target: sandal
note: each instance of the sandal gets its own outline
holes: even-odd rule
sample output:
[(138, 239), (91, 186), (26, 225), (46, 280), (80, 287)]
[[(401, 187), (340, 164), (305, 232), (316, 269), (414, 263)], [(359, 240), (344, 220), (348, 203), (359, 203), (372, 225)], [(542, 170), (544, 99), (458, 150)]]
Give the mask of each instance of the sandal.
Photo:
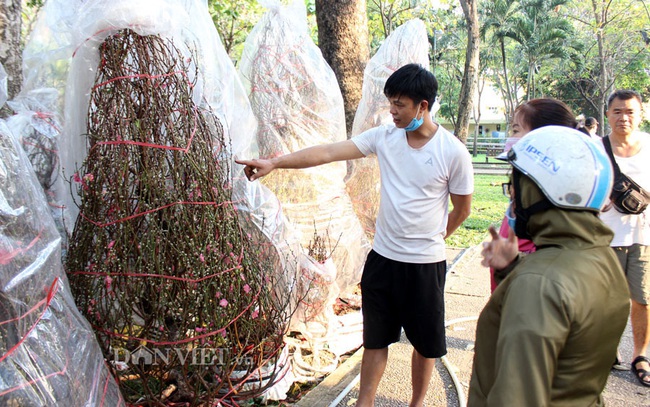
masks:
[(630, 366), (625, 363), (623, 363), (622, 358), (619, 351), (617, 350), (615, 359), (613, 363), (612, 368), (613, 369), (621, 371), (625, 371), (630, 370)]
[(644, 362), (650, 364), (650, 359), (644, 356), (638, 356), (631, 362), (631, 369), (637, 378), (640, 383), (645, 386), (650, 387), (650, 380), (646, 380), (646, 378), (650, 378), (650, 372), (644, 369), (638, 368), (635, 366), (639, 363)]
[(612, 365), (612, 369), (620, 371), (626, 371), (630, 370), (630, 368), (626, 363), (625, 365), (617, 355)]

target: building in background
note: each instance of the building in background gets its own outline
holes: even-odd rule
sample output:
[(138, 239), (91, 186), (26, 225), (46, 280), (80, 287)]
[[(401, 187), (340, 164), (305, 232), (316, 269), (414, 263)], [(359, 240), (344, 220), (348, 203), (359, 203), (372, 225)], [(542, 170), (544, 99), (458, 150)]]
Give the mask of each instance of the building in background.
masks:
[[(484, 86), (480, 96), (475, 95), (475, 100), (479, 102), (479, 109), (474, 109), (473, 119), (470, 124), (466, 143), (470, 152), (480, 154), (484, 154), (488, 149), (492, 152), (502, 147), (505, 143), (507, 136), (507, 120), (505, 110), (505, 105), (499, 92), (488, 82)], [(440, 117), (437, 121), (446, 129), (453, 132), (454, 128), (453, 124), (448, 120)], [(477, 123), (478, 116), (480, 112), (480, 118)]]

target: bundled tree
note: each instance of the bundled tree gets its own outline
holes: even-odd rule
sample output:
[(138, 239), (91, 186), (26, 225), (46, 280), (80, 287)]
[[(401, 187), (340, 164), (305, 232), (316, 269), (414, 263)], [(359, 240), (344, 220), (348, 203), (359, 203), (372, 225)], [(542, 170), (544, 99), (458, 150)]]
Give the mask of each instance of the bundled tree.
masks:
[[(290, 329), (301, 333), (307, 340), (295, 343), (297, 349), (293, 354), (295, 366), (303, 366), (296, 374), (307, 380), (318, 379), (336, 367), (339, 354), (332, 353), (334, 346), (330, 346), (340, 325), (335, 319), (333, 308), (337, 296), (350, 296), (360, 279), (365, 255), (370, 248), (345, 187), (346, 163), (339, 162), (297, 171), (281, 170), (263, 181), (282, 204), (283, 213), (301, 237), (301, 246), (298, 250), (299, 268), (296, 285), (293, 289), (301, 299)], [(278, 0), (259, 1), (268, 9), (247, 39), (239, 66), (239, 70), (258, 121), (257, 141), (260, 157), (271, 157), (288, 153), (313, 145), (345, 140), (346, 136), (343, 101), (335, 75), (309, 36), (305, 6), (301, 0), (297, 0), (285, 6)]]
[[(269, 0), (265, 2), (269, 8), (248, 38), (239, 65), (239, 70), (248, 91), (253, 111), (258, 119), (257, 139), (260, 157), (266, 158), (289, 153), (311, 145), (346, 140), (346, 135), (342, 97), (334, 74), (309, 36), (304, 5), (298, 0), (285, 7), (278, 0)], [(321, 236), (329, 235), (338, 249), (330, 253), (337, 269), (336, 282), (342, 292), (348, 291), (358, 283), (369, 244), (354, 211), (343, 180), (347, 172), (346, 163), (331, 163), (321, 168), (296, 171), (280, 171), (263, 181), (283, 204), (283, 212), (302, 235), (302, 244), (306, 248), (315, 228)]]
[[(71, 291), (61, 263), (61, 240), (49, 210), (39, 181), (17, 135), (0, 118), (0, 288), (0, 389), (0, 406), (100, 405), (125, 406), (118, 387), (106, 366), (94, 333), (87, 321), (81, 316), (72, 299)], [(7, 94), (6, 87), (0, 84), (0, 107), (5, 105)], [(0, 83), (4, 71), (0, 63)]]
[(185, 402), (192, 406), (219, 402), (226, 406), (258, 395), (275, 382), (283, 363), (277, 363), (283, 348), (282, 339), (290, 313), (284, 300), (271, 289), (280, 262), (273, 246), (254, 228), (242, 224), (233, 203), (229, 149), (219, 119), (209, 111), (202, 110), (193, 98), (198, 69), (192, 52), (156, 35), (140, 35), (126, 28), (106, 38), (99, 48), (99, 65), (90, 99), (87, 126), (88, 156), (73, 178), (79, 190), (79, 213), (70, 242), (67, 267), (77, 304), (93, 326), (127, 400), (158, 404), (165, 402)]
[(60, 167), (58, 143), (60, 138), (61, 128), (61, 122), (56, 113), (55, 103), (57, 96), (55, 89), (40, 89), (35, 91), (25, 91), (16, 96), (13, 101), (7, 102), (14, 114), (6, 120), (7, 125), (19, 139), (41, 186), (46, 195), (49, 207), (62, 239), (61, 245), (63, 254), (67, 249), (67, 236), (63, 222), (63, 205), (57, 201), (57, 194), (63, 193), (66, 188), (60, 176)]

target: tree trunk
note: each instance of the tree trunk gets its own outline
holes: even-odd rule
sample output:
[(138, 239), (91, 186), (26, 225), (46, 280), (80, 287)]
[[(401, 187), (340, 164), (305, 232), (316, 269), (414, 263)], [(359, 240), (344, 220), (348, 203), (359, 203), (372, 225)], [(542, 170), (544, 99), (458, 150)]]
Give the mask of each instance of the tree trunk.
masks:
[[(22, 61), (22, 56), (20, 43), (21, 37), (21, 15), (22, 7), (21, 0), (0, 0), (0, 61), (6, 70), (8, 77), (8, 98), (11, 99), (17, 95), (20, 90), (22, 81), (21, 67)], [(0, 116), (4, 116), (0, 110)]]
[[(485, 85), (485, 80), (483, 80), (482, 83), (477, 83), (477, 88), (478, 92), (477, 93), (478, 99), (476, 102), (476, 109), (473, 109), (473, 113), (475, 125), (475, 129), (473, 137), (473, 141), (472, 156), (476, 158), (478, 151), (477, 147), (478, 129), (481, 122), (481, 117), (482, 113), (480, 108), (480, 104), (483, 90)], [(487, 153), (486, 155), (486, 163), (487, 161)]]
[(593, 3), (593, 10), (596, 23), (599, 29), (596, 31), (598, 50), (598, 55), (600, 71), (600, 78), (596, 78), (600, 81), (598, 88), (599, 89), (598, 96), (599, 100), (598, 113), (598, 119), (599, 123), (598, 130), (599, 135), (602, 137), (606, 134), (605, 121), (605, 113), (608, 94), (612, 89), (613, 82), (609, 84), (608, 67), (606, 63), (604, 41), (602, 28), (607, 16), (605, 7), (600, 14), (598, 11), (595, 3)]
[(344, 102), (347, 134), (349, 138), (351, 132), (355, 114), (362, 95), (363, 74), (365, 66), (369, 58), (368, 29), (367, 25), (366, 0), (316, 0), (316, 16), (318, 28), (318, 37), (319, 45), (324, 57), (335, 73), (341, 90)]
[(516, 104), (516, 101), (513, 95), (508, 77), (507, 69), (507, 65), (505, 45), (504, 38), (500, 37), (499, 41), (500, 45), (504, 78), (506, 93), (507, 97), (506, 106), (506, 117), (508, 118), (512, 117)]
[(477, 88), (479, 61), (479, 26), (476, 0), (461, 0), (460, 2), (466, 19), (468, 30), (468, 41), (466, 53), (466, 59), (464, 71), (459, 98), (459, 106), (458, 121), (455, 127), (455, 135), (463, 142), (467, 141), (469, 124), (475, 96)]

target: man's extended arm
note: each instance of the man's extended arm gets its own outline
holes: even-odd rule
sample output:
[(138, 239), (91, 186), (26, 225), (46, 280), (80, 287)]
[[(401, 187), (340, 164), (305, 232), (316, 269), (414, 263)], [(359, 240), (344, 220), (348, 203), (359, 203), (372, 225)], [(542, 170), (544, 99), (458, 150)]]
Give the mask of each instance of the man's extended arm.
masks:
[(352, 140), (346, 140), (340, 142), (309, 147), (289, 154), (269, 159), (235, 160), (236, 163), (245, 165), (245, 174), (250, 181), (258, 179), (268, 174), (275, 169), (280, 168), (293, 169), (308, 168), (336, 161), (341, 161), (365, 157)]
[(451, 210), (448, 215), (447, 229), (445, 239), (449, 237), (462, 223), (470, 215), (471, 209), (472, 194), (466, 195), (462, 195), (450, 194), (450, 198), (453, 206), (452, 212)]

